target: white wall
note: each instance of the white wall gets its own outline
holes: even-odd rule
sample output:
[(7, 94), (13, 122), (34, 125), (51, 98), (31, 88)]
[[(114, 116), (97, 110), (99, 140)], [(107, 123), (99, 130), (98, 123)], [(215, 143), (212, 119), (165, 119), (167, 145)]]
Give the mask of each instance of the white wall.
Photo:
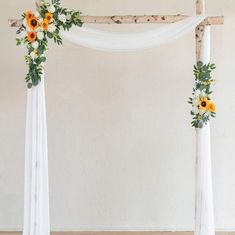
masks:
[[(194, 61), (194, 35), (191, 34), (169, 45), (142, 52), (123, 54), (109, 54), (78, 47), (66, 42), (63, 47), (51, 45), (46, 66), (46, 83), (49, 149), (50, 203), (52, 230), (192, 230), (194, 213), (194, 131), (190, 126), (189, 106), (186, 102), (192, 88), (192, 65)], [(33, 8), (33, 1), (0, 0), (0, 26), (1, 43), (0, 68), (1, 72), (0, 85), (0, 230), (13, 230), (22, 228), (23, 220), (23, 179), (24, 157), (24, 136), (26, 101), (24, 50), (14, 46), (15, 29), (8, 28), (7, 21), (9, 16), (15, 17), (28, 8)], [(225, 26), (215, 26), (212, 30), (212, 61), (218, 65), (214, 75), (217, 82), (214, 96), (217, 102), (218, 112), (217, 118), (211, 122), (212, 130), (213, 178), (214, 182), (216, 229), (221, 230), (235, 230), (235, 173), (234, 169), (235, 135), (235, 68), (234, 64), (235, 38), (235, 0), (207, 0), (207, 14), (225, 15), (226, 21)], [(69, 7), (78, 8), (85, 14), (103, 15), (107, 14), (172, 14), (176, 13), (194, 14), (194, 0), (189, 0), (121, 0), (117, 1), (103, 0), (64, 0), (63, 4)], [(151, 26), (102, 26), (111, 30), (134, 30), (155, 27)]]

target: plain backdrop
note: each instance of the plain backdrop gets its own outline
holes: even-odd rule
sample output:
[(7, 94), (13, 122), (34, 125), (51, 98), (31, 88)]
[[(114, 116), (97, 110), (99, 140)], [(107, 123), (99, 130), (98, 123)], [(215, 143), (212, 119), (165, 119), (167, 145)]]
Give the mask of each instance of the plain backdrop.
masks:
[[(178, 40), (162, 47), (135, 53), (117, 54), (95, 51), (77, 46), (65, 41), (62, 47), (50, 44), (45, 69), (48, 128), (51, 228), (55, 230), (194, 230), (194, 177), (195, 155), (195, 132), (190, 126), (191, 119), (189, 106), (186, 101), (191, 94), (193, 77), (192, 69), (195, 59), (194, 32)], [(26, 103), (26, 86), (24, 80), (27, 69), (24, 59), (25, 49), (15, 46), (15, 28), (9, 28), (7, 21), (9, 17), (18, 18), (26, 9), (34, 9), (33, 1), (0, 0), (0, 160), (0, 230), (21, 230), (23, 223), (24, 142)], [(235, 71), (235, 0), (206, 0), (207, 15), (225, 15), (225, 25), (212, 27), (212, 60), (217, 66), (214, 76), (216, 82), (214, 97), (217, 104), (217, 118), (211, 121), (213, 178), (216, 230), (235, 230), (235, 81), (234, 77)], [(80, 9), (84, 14), (97, 15), (130, 14), (195, 14), (195, 0), (63, 0), (62, 4), (69, 8)], [(132, 25), (98, 26), (94, 27), (115, 31), (132, 31), (147, 30), (158, 25)]]

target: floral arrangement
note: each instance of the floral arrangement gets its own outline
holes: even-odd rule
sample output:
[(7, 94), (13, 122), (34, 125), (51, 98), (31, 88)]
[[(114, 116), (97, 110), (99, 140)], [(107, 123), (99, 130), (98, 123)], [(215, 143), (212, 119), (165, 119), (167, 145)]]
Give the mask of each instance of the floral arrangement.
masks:
[(193, 127), (197, 128), (201, 128), (205, 125), (207, 124), (210, 119), (210, 117), (215, 117), (216, 112), (215, 114), (216, 109), (215, 105), (212, 101), (210, 97), (212, 93), (211, 88), (211, 84), (215, 82), (214, 81), (211, 76), (211, 72), (216, 68), (214, 64), (203, 64), (200, 60), (194, 67), (195, 85), (193, 89), (192, 95), (189, 99), (188, 103), (192, 105), (191, 115), (193, 116), (193, 119), (191, 123)]
[(28, 51), (27, 55), (25, 57), (26, 62), (29, 67), (29, 70), (25, 78), (26, 83), (28, 88), (38, 85), (41, 80), (41, 76), (43, 72), (43, 67), (45, 60), (46, 62), (45, 52), (48, 48), (48, 43), (49, 39), (53, 39), (58, 45), (62, 45), (62, 39), (60, 35), (60, 29), (68, 30), (74, 25), (82, 27), (82, 22), (80, 19), (80, 11), (68, 10), (60, 6), (60, 0), (54, 0), (50, 3), (46, 3), (45, 0), (42, 0), (42, 4), (38, 8), (37, 12), (28, 11), (22, 14), (22, 24), (16, 32), (18, 36), (16, 39), (18, 45), (25, 45)]

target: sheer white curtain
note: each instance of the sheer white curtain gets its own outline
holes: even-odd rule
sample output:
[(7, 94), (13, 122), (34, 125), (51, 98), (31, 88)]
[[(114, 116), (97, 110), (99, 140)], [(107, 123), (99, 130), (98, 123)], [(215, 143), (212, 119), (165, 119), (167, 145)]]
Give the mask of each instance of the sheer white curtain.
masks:
[[(213, 196), (212, 186), (211, 163), (211, 154), (210, 131), (210, 127), (209, 122), (206, 126), (201, 129), (196, 129), (196, 182), (195, 219), (195, 235), (215, 235), (214, 222)], [(205, 63), (210, 63), (210, 26), (206, 26), (205, 29), (200, 60)]]
[(206, 17), (202, 15), (197, 15), (185, 19), (175, 23), (165, 25), (160, 28), (143, 32), (133, 33), (124, 33), (110, 32), (88, 28), (84, 26), (80, 28), (79, 27), (73, 28), (68, 32), (63, 32), (62, 34), (63, 38), (68, 40), (74, 43), (91, 49), (107, 51), (116, 52), (136, 51), (154, 47), (167, 43), (185, 35), (185, 34), (193, 31), (197, 25), (201, 23)]
[(46, 110), (45, 103), (44, 77), (43, 78), (39, 85), (28, 90), (27, 99), (27, 109), (26, 132), (25, 155), (25, 182), (24, 205), (24, 224), (23, 235), (49, 235), (50, 231), (49, 212), (49, 202), (48, 179), (48, 163), (47, 140)]

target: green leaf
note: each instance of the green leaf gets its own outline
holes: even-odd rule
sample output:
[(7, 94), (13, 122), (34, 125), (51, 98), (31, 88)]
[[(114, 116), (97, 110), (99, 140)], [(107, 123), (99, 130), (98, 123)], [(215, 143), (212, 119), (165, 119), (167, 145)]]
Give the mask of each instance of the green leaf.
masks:
[(202, 70), (207, 71), (208, 69), (207, 65), (205, 63), (202, 67)]
[(203, 126), (203, 122), (199, 121), (197, 126), (199, 127), (197, 128), (202, 128)]
[(17, 46), (21, 45), (21, 41), (22, 43), (21, 39), (17, 38), (16, 39), (16, 44)]
[(38, 84), (38, 80), (34, 80), (33, 82), (33, 86), (37, 86)]
[(58, 17), (58, 13), (57, 12), (53, 13), (54, 20), (55, 19), (59, 18)]
[(198, 60), (197, 65), (198, 67), (202, 67), (203, 66), (203, 62), (199, 61)]
[(41, 44), (38, 48), (38, 52), (39, 54), (43, 54), (43, 53), (45, 49), (46, 48), (42, 45)]
[(41, 62), (45, 62), (46, 61), (46, 57), (41, 57)]
[(53, 38), (53, 34), (47, 31), (47, 35), (51, 40)]

